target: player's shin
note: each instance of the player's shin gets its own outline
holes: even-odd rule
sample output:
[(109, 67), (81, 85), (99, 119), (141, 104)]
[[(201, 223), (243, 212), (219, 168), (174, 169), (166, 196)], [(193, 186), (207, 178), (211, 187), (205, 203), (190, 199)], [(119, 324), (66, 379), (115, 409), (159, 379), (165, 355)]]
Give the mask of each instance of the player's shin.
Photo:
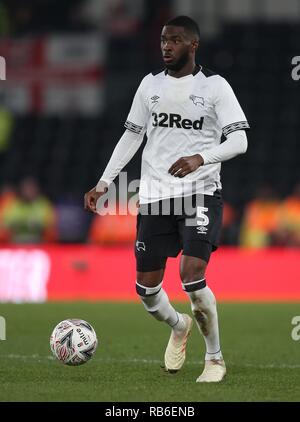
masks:
[(206, 279), (200, 280), (182, 284), (183, 288), (188, 295), (191, 301), (191, 308), (198, 326), (198, 327), (204, 338), (206, 346), (206, 351), (205, 360), (219, 360), (223, 359), (220, 347), (218, 317), (215, 297), (211, 289), (206, 284)]
[(155, 287), (150, 288), (146, 287), (141, 284), (137, 282), (136, 285), (136, 289), (137, 293), (140, 297), (145, 308), (151, 315), (159, 321), (164, 321), (171, 327), (175, 330), (183, 330), (185, 327), (185, 321), (182, 315), (175, 310), (171, 304), (168, 297), (166, 293), (162, 287), (162, 283)]

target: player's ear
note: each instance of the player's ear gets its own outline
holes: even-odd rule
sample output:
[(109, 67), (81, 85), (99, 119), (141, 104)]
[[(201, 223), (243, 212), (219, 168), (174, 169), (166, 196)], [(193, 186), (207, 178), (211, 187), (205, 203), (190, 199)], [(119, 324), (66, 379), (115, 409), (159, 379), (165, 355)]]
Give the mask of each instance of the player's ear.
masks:
[(192, 46), (193, 51), (196, 52), (197, 48), (198, 50), (199, 45), (199, 41), (195, 39), (196, 40), (193, 40), (191, 44)]

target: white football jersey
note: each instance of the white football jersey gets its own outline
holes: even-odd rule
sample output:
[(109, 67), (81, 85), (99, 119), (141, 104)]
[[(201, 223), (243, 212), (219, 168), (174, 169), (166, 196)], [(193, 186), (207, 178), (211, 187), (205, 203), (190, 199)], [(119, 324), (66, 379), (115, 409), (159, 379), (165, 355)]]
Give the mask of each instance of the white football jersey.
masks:
[(221, 189), (220, 175), (221, 163), (204, 165), (182, 178), (171, 176), (168, 171), (172, 164), (182, 157), (194, 155), (202, 152), (220, 144), (222, 134), (226, 136), (232, 132), (238, 130), (248, 129), (249, 125), (241, 107), (229, 83), (222, 77), (198, 65), (194, 73), (180, 78), (171, 77), (165, 70), (145, 76), (136, 93), (125, 125), (126, 129), (139, 133), (146, 132), (147, 142), (143, 152), (139, 195), (141, 204), (153, 202), (171, 197), (188, 196), (197, 193), (212, 195), (217, 189)]

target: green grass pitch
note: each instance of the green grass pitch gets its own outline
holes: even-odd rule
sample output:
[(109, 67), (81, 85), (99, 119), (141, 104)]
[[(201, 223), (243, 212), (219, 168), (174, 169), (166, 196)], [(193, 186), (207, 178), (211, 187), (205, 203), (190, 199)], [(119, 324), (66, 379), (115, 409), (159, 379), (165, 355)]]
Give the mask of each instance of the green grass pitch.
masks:
[[(141, 304), (135, 303), (50, 303), (46, 304), (0, 304), (0, 313), (7, 321), (7, 341), (0, 341), (0, 376), (1, 382), (0, 401), (104, 401), (115, 402), (138, 401), (152, 402), (165, 401), (175, 402), (210, 401), (300, 401), (300, 341), (291, 340), (292, 317), (300, 314), (299, 304), (255, 304), (249, 303), (241, 304), (222, 303), (218, 305), (222, 347), (228, 370), (227, 378), (221, 384), (196, 384), (195, 380), (203, 369), (204, 343), (195, 324), (187, 346), (187, 360), (182, 370), (175, 375), (166, 374), (160, 367), (169, 335), (169, 328), (148, 315)], [(61, 320), (74, 317), (84, 319), (90, 322), (96, 330), (100, 344), (93, 359), (81, 367), (68, 367), (53, 359), (49, 347), (49, 337), (54, 326)], [(189, 303), (176, 304), (178, 310), (190, 313)]]

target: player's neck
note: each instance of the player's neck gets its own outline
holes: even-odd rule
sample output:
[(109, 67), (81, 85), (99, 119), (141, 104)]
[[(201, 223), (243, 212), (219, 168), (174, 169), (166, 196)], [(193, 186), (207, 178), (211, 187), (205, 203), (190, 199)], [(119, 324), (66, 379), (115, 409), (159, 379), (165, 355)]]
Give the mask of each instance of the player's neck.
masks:
[(167, 70), (168, 74), (169, 75), (176, 78), (179, 78), (190, 75), (191, 74), (194, 72), (196, 65), (195, 61), (194, 60), (187, 63), (179, 70), (173, 70), (169, 69)]

